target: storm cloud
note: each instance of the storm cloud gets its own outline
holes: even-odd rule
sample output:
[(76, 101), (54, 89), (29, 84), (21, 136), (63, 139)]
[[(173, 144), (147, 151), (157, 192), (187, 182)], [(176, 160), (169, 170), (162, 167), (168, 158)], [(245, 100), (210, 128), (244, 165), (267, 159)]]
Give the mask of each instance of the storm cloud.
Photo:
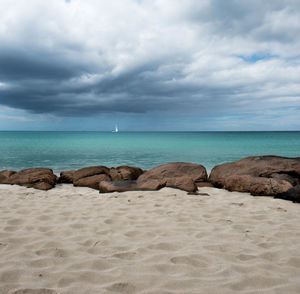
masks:
[[(8, 0), (2, 0), (0, 14), (0, 123), (6, 119), (20, 121), (20, 117), (39, 120), (42, 116), (60, 120), (65, 118), (72, 120), (103, 116), (124, 116), (133, 120), (147, 117), (147, 124), (157, 122), (158, 118), (166, 116), (171, 120), (191, 117), (180, 124), (185, 129), (194, 129), (201, 124), (201, 119), (208, 118), (220, 128), (233, 128), (249, 124), (258, 129), (299, 129), (300, 123), (295, 118), (299, 115), (300, 105), (300, 2), (293, 0), (276, 1), (197, 0), (167, 0), (143, 1), (139, 0), (109, 1), (104, 0), (68, 1), (61, 0), (45, 1), (36, 0), (12, 2)], [(208, 124), (203, 129), (210, 129)]]

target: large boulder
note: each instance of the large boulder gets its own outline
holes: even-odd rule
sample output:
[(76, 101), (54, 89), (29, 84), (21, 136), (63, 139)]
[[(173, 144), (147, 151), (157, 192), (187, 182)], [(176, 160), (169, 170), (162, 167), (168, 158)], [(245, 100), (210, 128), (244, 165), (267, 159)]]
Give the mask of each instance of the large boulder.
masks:
[(16, 173), (15, 171), (5, 170), (1, 171), (0, 172), (0, 184), (10, 184), (10, 179), (9, 181), (10, 176)]
[(9, 176), (8, 180), (9, 184), (15, 184), (23, 186), (30, 187), (37, 189), (44, 190), (48, 190), (54, 187), (56, 183), (56, 176), (53, 172), (52, 169), (46, 168), (28, 168), (30, 169), (25, 169), (15, 173), (13, 173)]
[(74, 186), (80, 186), (89, 187), (94, 189), (98, 189), (99, 187), (99, 183), (102, 181), (111, 179), (109, 175), (109, 168), (108, 168), (104, 166), (90, 166), (92, 167), (88, 167), (80, 169), (75, 171), (73, 175), (73, 182)]
[(60, 172), (60, 176), (57, 181), (59, 183), (73, 183), (73, 181), (74, 173), (77, 171), (73, 170), (68, 170), (70, 171), (64, 171)]
[(147, 171), (141, 175), (138, 179), (138, 181), (155, 180), (166, 180), (170, 178), (174, 178), (186, 176), (190, 177), (195, 183), (207, 181), (207, 173), (205, 167), (199, 164), (188, 163), (182, 162), (173, 162), (175, 163), (170, 163), (159, 166)]
[(190, 163), (180, 162), (173, 162), (175, 163), (170, 163), (159, 166), (147, 171), (140, 176), (137, 181), (138, 183), (146, 181), (155, 180), (164, 181), (166, 187), (170, 187), (180, 189), (189, 192), (195, 192), (197, 189), (197, 183), (207, 182), (207, 174), (206, 169), (202, 165)]
[(125, 181), (101, 181), (99, 184), (99, 189), (100, 193), (122, 192), (131, 191), (151, 191), (158, 190), (164, 187), (166, 183), (158, 180), (140, 181), (141, 182), (127, 180)]
[(300, 158), (290, 158), (268, 155), (266, 156), (256, 156), (244, 158), (235, 162), (226, 163), (213, 168), (209, 177), (209, 181), (216, 187), (223, 188), (233, 191), (249, 192), (253, 195), (278, 196), (286, 192), (295, 186), (300, 184)]
[(113, 168), (115, 167), (110, 168), (109, 174), (113, 182), (114, 181), (135, 180), (143, 173), (143, 170), (137, 167), (124, 166), (120, 166), (116, 168)]

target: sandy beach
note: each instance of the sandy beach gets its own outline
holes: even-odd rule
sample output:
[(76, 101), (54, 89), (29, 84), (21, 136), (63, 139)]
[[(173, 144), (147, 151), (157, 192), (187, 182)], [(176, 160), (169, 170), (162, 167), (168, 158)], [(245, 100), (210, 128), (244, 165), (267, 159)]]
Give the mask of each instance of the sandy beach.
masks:
[(253, 197), (246, 193), (230, 192), (213, 188), (200, 188), (199, 191), (210, 195), (189, 195), (185, 192), (169, 188), (153, 192), (134, 192), (99, 194), (96, 190), (68, 185), (59, 185), (55, 188), (46, 192), (18, 186), (0, 185), (0, 293), (60, 294), (83, 293), (201, 293), (209, 294), (230, 293), (279, 293), (300, 293), (300, 205), (288, 201), (264, 197)]

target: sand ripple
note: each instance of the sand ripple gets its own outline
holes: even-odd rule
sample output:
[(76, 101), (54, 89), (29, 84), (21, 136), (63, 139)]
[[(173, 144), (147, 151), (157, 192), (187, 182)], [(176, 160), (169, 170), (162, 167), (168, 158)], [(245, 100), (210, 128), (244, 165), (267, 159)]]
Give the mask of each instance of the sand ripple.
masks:
[(88, 293), (140, 293), (144, 294), (179, 293), (215, 294), (238, 293), (251, 294), (300, 293), (300, 205), (282, 200), (263, 197), (253, 197), (249, 195), (210, 188), (200, 188), (202, 192), (211, 196), (187, 195), (185, 192), (166, 188), (157, 192), (131, 192), (120, 194), (116, 193), (102, 195), (91, 189), (62, 185), (46, 192), (14, 186), (0, 185), (0, 294), (65, 294)]

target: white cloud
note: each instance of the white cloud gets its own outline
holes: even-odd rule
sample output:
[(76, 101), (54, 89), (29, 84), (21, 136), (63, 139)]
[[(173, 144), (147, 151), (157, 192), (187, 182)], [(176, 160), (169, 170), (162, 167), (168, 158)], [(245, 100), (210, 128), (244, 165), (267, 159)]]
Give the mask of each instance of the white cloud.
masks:
[[(36, 0), (18, 1), (2, 0), (0, 14), (0, 68), (3, 61), (9, 70), (0, 72), (0, 104), (39, 113), (53, 113), (59, 116), (70, 115), (86, 115), (90, 106), (94, 112), (109, 111), (121, 111), (124, 104), (124, 112), (130, 111), (126, 104), (132, 103), (132, 112), (140, 112), (143, 104), (145, 112), (157, 110), (202, 112), (210, 109), (210, 113), (221, 111), (230, 115), (232, 110), (247, 113), (252, 110), (253, 117), (261, 107), (267, 107), (275, 111), (284, 106), (296, 107), (280, 114), (294, 116), (298, 111), (300, 96), (299, 80), (300, 72), (300, 4), (294, 0), (276, 1), (234, 1), (208, 0), (202, 1), (190, 0), (184, 1), (174, 0), (138, 1), (134, 0), (112, 1), (105, 0), (67, 1), (60, 0), (44, 1)], [(19, 60), (15, 71), (4, 62), (10, 54), (18, 56)], [(10, 92), (3, 92), (3, 87), (7, 82), (10, 86)], [(255, 56), (261, 56), (261, 60), (255, 62)], [(29, 66), (36, 59), (35, 67)], [(73, 111), (69, 114), (71, 102)]]

